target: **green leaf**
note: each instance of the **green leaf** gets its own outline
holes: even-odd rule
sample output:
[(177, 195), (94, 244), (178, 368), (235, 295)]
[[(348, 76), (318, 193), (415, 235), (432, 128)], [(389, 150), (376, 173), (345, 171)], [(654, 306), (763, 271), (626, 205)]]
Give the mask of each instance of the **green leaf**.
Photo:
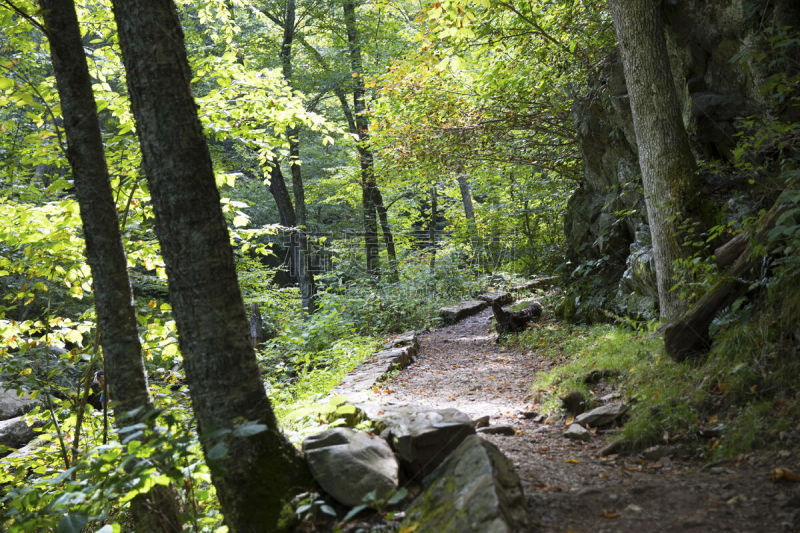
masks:
[(80, 533), (83, 528), (88, 524), (88, 517), (81, 513), (70, 513), (65, 515), (59, 522), (56, 528), (56, 533)]
[(250, 421), (243, 424), (238, 427), (233, 431), (233, 435), (237, 437), (247, 437), (261, 433), (268, 429), (266, 425), (254, 421)]
[(14, 83), (15, 82), (11, 79), (3, 77), (0, 77), (0, 90), (5, 90), (13, 87)]

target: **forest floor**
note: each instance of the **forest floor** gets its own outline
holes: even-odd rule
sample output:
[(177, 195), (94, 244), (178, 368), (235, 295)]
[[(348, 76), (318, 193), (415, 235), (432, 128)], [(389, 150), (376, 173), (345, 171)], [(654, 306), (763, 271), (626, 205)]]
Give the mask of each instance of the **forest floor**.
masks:
[[(664, 457), (651, 461), (637, 455), (598, 455), (608, 440), (599, 432), (586, 443), (564, 438), (565, 416), (543, 420), (530, 414), (535, 407), (530, 388), (536, 373), (550, 368), (554, 363), (532, 352), (514, 351), (495, 342), (497, 336), (491, 328), (491, 309), (457, 323), (419, 336), (420, 350), (415, 362), (384, 384), (382, 397), (393, 404), (413, 404), (439, 408), (454, 407), (475, 418), (490, 415), (492, 426), (505, 425), (513, 427), (514, 435), (481, 434), (512, 459), (525, 491), (531, 531), (618, 532), (800, 531), (800, 483), (771, 481), (771, 473), (774, 467), (783, 466), (797, 470), (800, 460), (797, 450), (772, 453), (753, 453), (728, 462), (708, 463), (699, 458)], [(598, 394), (614, 393), (600, 382)]]

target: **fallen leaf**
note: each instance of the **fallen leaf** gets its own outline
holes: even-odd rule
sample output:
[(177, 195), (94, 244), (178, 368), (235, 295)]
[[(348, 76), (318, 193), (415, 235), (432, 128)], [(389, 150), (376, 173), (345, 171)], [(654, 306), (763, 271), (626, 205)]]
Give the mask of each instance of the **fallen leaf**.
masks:
[(635, 504), (630, 504), (624, 509), (632, 512), (642, 512), (643, 508)]
[(580, 462), (576, 459), (572, 458), (565, 460), (565, 463), (569, 463), (576, 464)]
[(604, 510), (601, 514), (601, 516), (606, 517), (604, 518), (614, 519), (619, 517), (619, 514), (617, 512)]
[(772, 481), (783, 481), (800, 482), (800, 475), (787, 468), (779, 467), (772, 470)]

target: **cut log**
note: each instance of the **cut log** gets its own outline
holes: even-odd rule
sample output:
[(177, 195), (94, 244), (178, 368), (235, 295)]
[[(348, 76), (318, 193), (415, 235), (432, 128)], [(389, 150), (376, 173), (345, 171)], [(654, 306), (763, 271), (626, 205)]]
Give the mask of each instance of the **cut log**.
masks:
[(540, 317), (542, 312), (542, 305), (538, 302), (534, 302), (521, 311), (511, 312), (505, 311), (497, 301), (491, 304), (496, 323), (496, 329), (499, 334), (520, 332), (526, 328), (528, 323)]
[(743, 278), (758, 264), (759, 255), (755, 253), (755, 247), (766, 243), (768, 233), (785, 207), (780, 198), (760, 220), (751, 238), (741, 237), (746, 245), (725, 275), (684, 314), (664, 327), (664, 338), (666, 353), (674, 360), (680, 362), (691, 356), (707, 352), (710, 345), (709, 326), (719, 312), (747, 292), (749, 281)]

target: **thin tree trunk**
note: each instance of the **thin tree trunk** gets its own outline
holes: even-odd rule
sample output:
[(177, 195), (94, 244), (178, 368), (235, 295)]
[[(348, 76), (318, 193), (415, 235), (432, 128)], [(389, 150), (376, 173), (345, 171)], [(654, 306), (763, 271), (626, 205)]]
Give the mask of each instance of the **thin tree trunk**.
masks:
[[(132, 106), (156, 218), (156, 227), (168, 275), (169, 289), (200, 438), (228, 527), (232, 532), (275, 531), (281, 527), (280, 515), (284, 503), (296, 493), (312, 484), (307, 467), (297, 450), (282, 435), (264, 389), (248, 333), (248, 323), (238, 285), (229, 237), (214, 179), (211, 160), (190, 87), (191, 76), (184, 46), (184, 39), (174, 4), (169, 0), (113, 0), (113, 5)], [(260, 424), (248, 427), (264, 431), (236, 431), (241, 420)]]
[(437, 191), (435, 183), (431, 186), (430, 197), (431, 204), (429, 224), (429, 245), (431, 249), (431, 253), (430, 264), (431, 274), (435, 274), (436, 250), (436, 222), (438, 213), (437, 210)]
[(384, 243), (387, 250), (389, 277), (391, 281), (395, 282), (399, 281), (399, 277), (397, 259), (393, 236), (388, 220), (388, 211), (384, 204), (380, 191), (376, 185), (373, 189), (375, 197), (375, 203), (383, 235)]
[[(41, 0), (40, 4), (50, 44), (51, 57), (61, 102), (68, 147), (67, 153), (72, 170), (83, 226), (87, 258), (91, 270), (98, 325), (105, 361), (106, 380), (113, 385), (116, 423), (121, 427), (142, 421), (153, 406), (149, 395), (139, 339), (132, 291), (127, 271), (127, 264), (106, 164), (98, 117), (76, 15), (73, 3), (59, 0)], [(134, 523), (138, 531), (171, 532), (181, 530), (178, 502), (174, 492), (170, 487), (159, 486), (134, 498), (132, 503)], [(129, 412), (138, 408), (137, 414), (129, 416)]]
[(696, 200), (695, 162), (682, 121), (667, 54), (660, 4), (651, 0), (610, 0), (610, 6), (621, 49), (626, 81), (637, 141), (638, 155), (653, 246), (661, 319), (666, 320), (676, 317), (685, 307), (686, 303), (677, 292), (670, 291), (677, 279), (672, 263), (684, 255), (676, 227), (690, 210), (689, 206)]
[[(309, 252), (305, 198), (300, 156), (299, 139), (299, 127), (287, 127), (286, 134), (289, 145), (289, 150), (296, 220), (299, 229), (296, 233), (296, 261), (295, 265), (303, 310), (307, 314), (313, 313), (315, 309), (314, 297), (315, 293), (314, 276), (308, 268), (308, 256)], [(282, 72), (285, 80), (291, 87), (293, 74), (292, 55), (292, 48), (295, 32), (295, 24), (296, 4), (295, 0), (287, 0), (284, 19), (284, 32), (281, 50)]]
[(359, 140), (358, 145), (358, 151), (361, 170), (363, 217), (367, 272), (375, 279), (380, 279), (380, 273), (375, 200), (376, 196), (373, 189), (376, 188), (373, 161), (373, 155), (369, 146), (368, 128), (369, 124), (365, 102), (365, 90), (363, 78), (363, 70), (359, 37), (356, 21), (355, 6), (354, 0), (343, 0), (343, 10), (348, 42), (353, 88), (353, 106), (356, 131)]
[(477, 255), (481, 268), (483, 264), (482, 240), (478, 232), (471, 192), (468, 179), (459, 169), (456, 179), (458, 184), (461, 196), (471, 244), (473, 250), (473, 254)]
[(298, 270), (298, 266), (301, 262), (295, 228), (297, 223), (295, 212), (290, 195), (286, 186), (285, 180), (281, 170), (279, 161), (275, 158), (270, 174), (270, 183), (269, 190), (273, 197), (277, 206), (280, 224), (284, 227), (284, 234), (288, 241), (289, 256), (288, 273), (291, 280), (295, 281), (299, 281)]

